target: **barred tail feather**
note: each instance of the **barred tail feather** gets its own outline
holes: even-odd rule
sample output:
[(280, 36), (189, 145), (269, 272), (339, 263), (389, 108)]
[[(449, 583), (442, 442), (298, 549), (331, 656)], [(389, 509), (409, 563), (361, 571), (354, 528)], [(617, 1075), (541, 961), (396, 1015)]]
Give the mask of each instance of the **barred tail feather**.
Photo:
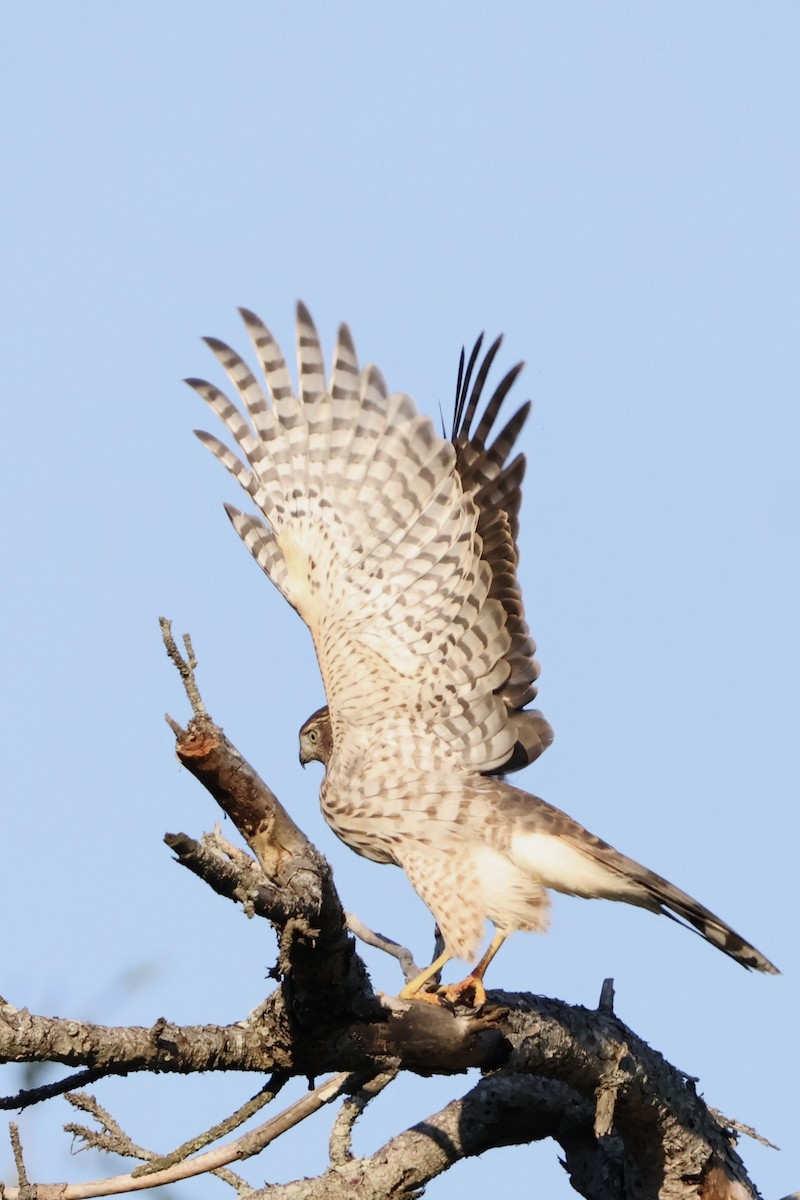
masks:
[(663, 915), (698, 932), (702, 937), (747, 968), (774, 974), (779, 971), (768, 959), (707, 908), (664, 878), (623, 854), (553, 806), (506, 784), (500, 784), (504, 801), (516, 810), (518, 826), (511, 838), (511, 857), (540, 884), (569, 895), (625, 902)]
[(650, 890), (662, 913), (678, 923), (690, 927), (705, 939), (746, 968), (772, 974), (780, 974), (779, 969), (759, 951), (745, 940), (721, 919), (690, 896), (660, 877), (654, 876), (655, 882)]

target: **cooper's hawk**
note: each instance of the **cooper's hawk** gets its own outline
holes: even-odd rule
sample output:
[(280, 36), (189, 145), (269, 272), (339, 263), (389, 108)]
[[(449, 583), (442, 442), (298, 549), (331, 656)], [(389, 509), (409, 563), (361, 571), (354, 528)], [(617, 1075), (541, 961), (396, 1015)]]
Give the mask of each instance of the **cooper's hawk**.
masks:
[(407, 395), (389, 392), (376, 367), (359, 368), (349, 330), (340, 326), (328, 386), (317, 332), (305, 307), (297, 305), (298, 396), (280, 350), (264, 323), (248, 311), (241, 312), (262, 366), (271, 402), (242, 358), (218, 340), (207, 339), (238, 393), (247, 417), (215, 386), (198, 379), (188, 381), (222, 419), (238, 448), (238, 455), (209, 433), (197, 434), (251, 495), (261, 517), (227, 508), (231, 521), (261, 567), (307, 624), (313, 637), (328, 703), (301, 731), (301, 757), (320, 759), (327, 768), (319, 797), (328, 823), (347, 845), (373, 861), (400, 865), (437, 920), (445, 943), (445, 953), (400, 995), (415, 995), (449, 957), (475, 961), (487, 917), (498, 932), (469, 979), (480, 999), (483, 970), (506, 935), (515, 930), (544, 930), (548, 923), (548, 887), (577, 896), (622, 900), (686, 922), (744, 966), (774, 973), (777, 968), (715, 915), (659, 876), (621, 854), (554, 807), (497, 777), (535, 758), (552, 736), (542, 715), (527, 709), (537, 673), (517, 582), (515, 538), (523, 459), (505, 465), (528, 410), (519, 410), (488, 450), (485, 441), (518, 368), (502, 381), (474, 435), (469, 431), (494, 349), (488, 355), (470, 395), (468, 377), (460, 379), (452, 442), (441, 438)]

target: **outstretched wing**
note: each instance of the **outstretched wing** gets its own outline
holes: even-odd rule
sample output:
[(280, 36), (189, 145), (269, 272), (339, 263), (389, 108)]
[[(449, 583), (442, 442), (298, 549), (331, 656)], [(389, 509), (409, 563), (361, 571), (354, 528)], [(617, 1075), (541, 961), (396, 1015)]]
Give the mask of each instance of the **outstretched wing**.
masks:
[(262, 568), (310, 627), (330, 708), (335, 748), (342, 753), (361, 752), (390, 735), (399, 759), (408, 754), (421, 769), (432, 770), (454, 759), (466, 769), (495, 770), (511, 758), (518, 737), (501, 692), (510, 677), (511, 638), (504, 604), (492, 592), (495, 574), (484, 556), (475, 499), (462, 485), (453, 445), (437, 436), (430, 420), (419, 416), (409, 396), (389, 393), (375, 367), (359, 368), (349, 331), (340, 327), (329, 386), (325, 387), (323, 359), (316, 330), (304, 305), (297, 305), (298, 396), (294, 395), (283, 355), (265, 325), (249, 311), (242, 314), (259, 357), (270, 399), (242, 359), (222, 342), (208, 341), (237, 391), (246, 416), (220, 391), (202, 380), (189, 381), (224, 422), (239, 451), (235, 453), (210, 433), (198, 435), (249, 493), (262, 516), (228, 510), (232, 522)]
[(540, 710), (524, 708), (537, 696), (536, 682), (540, 669), (535, 657), (536, 646), (528, 628), (517, 574), (519, 518), (521, 487), (527, 465), (523, 453), (508, 461), (531, 409), (530, 401), (525, 402), (497, 433), (496, 426), (502, 404), (524, 365), (520, 363), (511, 368), (494, 389), (473, 432), (472, 427), (492, 363), (503, 340), (499, 336), (488, 349), (471, 383), (483, 344), (483, 334), (477, 339), (466, 365), (463, 349), (459, 365), (452, 432), (457, 468), (464, 490), (473, 494), (479, 513), (477, 529), (483, 543), (482, 556), (492, 569), (491, 595), (503, 604), (511, 644), (506, 657), (511, 673), (499, 693), (509, 710), (509, 719), (517, 734), (512, 758), (500, 768), (505, 773), (526, 767), (552, 743), (553, 731)]

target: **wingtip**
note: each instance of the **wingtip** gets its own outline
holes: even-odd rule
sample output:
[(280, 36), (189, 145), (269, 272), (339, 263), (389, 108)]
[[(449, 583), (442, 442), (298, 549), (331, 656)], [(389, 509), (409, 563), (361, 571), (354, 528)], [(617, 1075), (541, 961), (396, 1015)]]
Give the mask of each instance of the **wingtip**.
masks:
[(298, 323), (304, 324), (314, 328), (314, 323), (308, 308), (302, 300), (298, 300), (296, 303), (296, 315)]
[(224, 502), (223, 506), (227, 516), (234, 525), (238, 519), (242, 517), (242, 511), (238, 509), (230, 503)]
[(354, 340), (348, 325), (342, 321), (339, 326), (337, 332), (337, 339), (340, 345), (355, 357), (356, 353)]
[(365, 365), (363, 369), (364, 378), (367, 384), (373, 387), (384, 397), (388, 396), (388, 386), (382, 373), (376, 365), (371, 363)]
[[(485, 337), (485, 330), (482, 330), (477, 337), (470, 353), (470, 358), (473, 360), (477, 360), (481, 350)], [(462, 347), (462, 355), (465, 355), (465, 347)]]
[(239, 306), (238, 311), (246, 326), (250, 327), (259, 325), (261, 324), (260, 319), (253, 311), (243, 306)]

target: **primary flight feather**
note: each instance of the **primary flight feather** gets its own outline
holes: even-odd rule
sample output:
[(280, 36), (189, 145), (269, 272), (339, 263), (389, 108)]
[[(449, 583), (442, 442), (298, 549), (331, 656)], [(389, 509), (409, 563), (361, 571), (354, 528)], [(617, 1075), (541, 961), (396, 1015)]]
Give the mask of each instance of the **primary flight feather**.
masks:
[(260, 515), (227, 508), (232, 522), (260, 566), (307, 624), (313, 638), (328, 703), (301, 728), (301, 760), (319, 759), (326, 769), (320, 795), (324, 817), (344, 843), (371, 860), (400, 865), (438, 922), (446, 950), (402, 995), (416, 995), (449, 957), (475, 961), (487, 918), (497, 927), (493, 943), (467, 979), (480, 999), (483, 972), (505, 936), (516, 930), (544, 930), (548, 923), (548, 888), (579, 896), (622, 900), (686, 922), (742, 965), (773, 973), (776, 969), (762, 954), (691, 897), (598, 839), (561, 811), (507, 783), (502, 776), (534, 760), (553, 739), (543, 714), (530, 707), (538, 672), (517, 578), (517, 535), (524, 457), (508, 460), (530, 408), (525, 404), (495, 433), (500, 408), (521, 367), (510, 370), (492, 394), (475, 429), (474, 420), (500, 339), (491, 346), (472, 381), (481, 347), (479, 340), (466, 367), (462, 354), (451, 440), (440, 437), (406, 394), (390, 392), (376, 367), (360, 368), (348, 328), (340, 326), (327, 385), (319, 337), (304, 305), (297, 308), (298, 394), (276, 341), (255, 314), (241, 310), (267, 385), (265, 391), (243, 359), (217, 339), (206, 339), (239, 395), (240, 408), (205, 380), (188, 380), (225, 424), (236, 450), (206, 432), (197, 434), (248, 492)]

